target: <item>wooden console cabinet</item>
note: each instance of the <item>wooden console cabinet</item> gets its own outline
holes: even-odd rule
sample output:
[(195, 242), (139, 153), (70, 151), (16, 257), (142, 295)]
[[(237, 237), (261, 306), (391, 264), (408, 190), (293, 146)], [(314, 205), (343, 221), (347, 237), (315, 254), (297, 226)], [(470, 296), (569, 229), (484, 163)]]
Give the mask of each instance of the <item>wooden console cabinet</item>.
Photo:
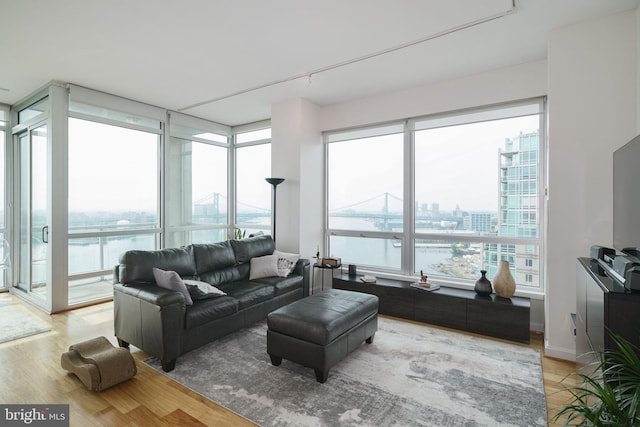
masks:
[(530, 302), (528, 298), (514, 297), (507, 299), (498, 297), (494, 294), (489, 297), (478, 296), (474, 291), (442, 287), (438, 290), (429, 292), (411, 287), (411, 282), (379, 278), (375, 283), (363, 283), (356, 277), (343, 274), (333, 278), (333, 288), (367, 293), (379, 296), (379, 313), (490, 336), (526, 343), (530, 343)]

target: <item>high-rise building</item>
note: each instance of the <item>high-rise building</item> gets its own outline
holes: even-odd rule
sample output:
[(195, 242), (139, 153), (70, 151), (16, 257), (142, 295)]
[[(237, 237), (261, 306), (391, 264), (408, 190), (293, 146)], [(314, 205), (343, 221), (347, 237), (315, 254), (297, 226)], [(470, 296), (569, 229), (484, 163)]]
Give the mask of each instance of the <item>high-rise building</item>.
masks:
[(483, 213), (471, 212), (470, 214), (463, 216), (464, 225), (464, 229), (476, 231), (480, 234), (485, 235), (491, 233), (493, 230), (493, 215), (490, 213)]
[[(499, 197), (497, 233), (502, 237), (536, 238), (538, 231), (537, 215), (538, 207), (538, 191), (539, 135), (537, 131), (533, 133), (522, 133), (516, 137), (507, 139), (503, 149), (499, 150), (498, 158), (500, 175), (499, 180)], [(511, 272), (516, 281), (517, 285), (534, 286), (539, 286), (539, 249), (537, 245), (507, 244), (485, 244), (483, 250), (484, 269), (488, 272), (488, 277), (492, 277), (497, 270), (500, 259), (509, 261)]]

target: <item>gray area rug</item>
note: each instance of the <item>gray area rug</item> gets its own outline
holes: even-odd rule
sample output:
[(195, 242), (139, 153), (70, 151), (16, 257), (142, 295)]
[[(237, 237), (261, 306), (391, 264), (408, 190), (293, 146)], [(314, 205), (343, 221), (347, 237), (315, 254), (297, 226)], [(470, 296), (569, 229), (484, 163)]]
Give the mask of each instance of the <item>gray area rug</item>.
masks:
[(51, 328), (44, 322), (18, 307), (10, 304), (2, 304), (0, 307), (0, 343), (7, 342), (33, 335), (49, 331)]
[(262, 322), (179, 357), (174, 371), (165, 374), (156, 358), (145, 359), (146, 364), (211, 400), (261, 425), (270, 426), (547, 426), (546, 408), (539, 352), (529, 348), (381, 317), (373, 345), (364, 344), (331, 369), (326, 384), (316, 383), (314, 371), (285, 360), (279, 367), (272, 366), (266, 350), (266, 323)]

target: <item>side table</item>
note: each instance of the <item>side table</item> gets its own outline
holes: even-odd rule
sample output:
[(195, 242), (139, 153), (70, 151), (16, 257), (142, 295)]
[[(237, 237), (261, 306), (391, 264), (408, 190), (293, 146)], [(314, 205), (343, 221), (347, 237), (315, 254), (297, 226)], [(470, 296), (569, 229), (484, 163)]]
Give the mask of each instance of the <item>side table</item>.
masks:
[(331, 275), (331, 281), (333, 281), (334, 274), (335, 270), (341, 270), (341, 265), (334, 266), (323, 264), (317, 264), (317, 263), (313, 265), (314, 270), (313, 279), (312, 291), (315, 291), (316, 286), (315, 285), (315, 270), (318, 269), (320, 270), (321, 284), (321, 290), (324, 290), (324, 285), (325, 279), (324, 281), (325, 271), (329, 271)]

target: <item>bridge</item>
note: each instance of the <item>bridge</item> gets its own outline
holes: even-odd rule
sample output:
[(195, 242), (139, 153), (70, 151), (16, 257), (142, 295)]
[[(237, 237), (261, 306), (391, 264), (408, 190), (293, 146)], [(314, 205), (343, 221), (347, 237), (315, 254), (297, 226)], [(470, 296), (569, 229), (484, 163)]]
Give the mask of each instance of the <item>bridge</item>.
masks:
[[(339, 207), (330, 209), (329, 214), (330, 218), (359, 218), (373, 221), (376, 227), (381, 230), (390, 230), (395, 227), (401, 227), (403, 219), (403, 199), (386, 192), (370, 198)], [(212, 193), (194, 202), (193, 221), (199, 223), (198, 218), (210, 222), (212, 218), (224, 222), (227, 217), (227, 197), (219, 193)], [(259, 218), (270, 217), (270, 209), (239, 202), (237, 212), (238, 222), (249, 223)], [(444, 221), (456, 224), (455, 228), (462, 228), (462, 218), (449, 213), (435, 214), (428, 212), (421, 212), (416, 215), (416, 222)]]
[[(350, 218), (360, 218), (369, 220), (373, 220), (376, 227), (381, 230), (391, 230), (394, 228), (399, 228), (403, 226), (403, 199), (387, 192), (385, 192), (370, 198), (337, 208), (330, 209), (329, 216), (333, 218), (339, 217)], [(416, 224), (438, 222), (446, 222), (452, 224), (456, 224), (454, 228), (458, 229), (462, 227), (462, 217), (447, 213), (417, 212), (415, 216)]]

